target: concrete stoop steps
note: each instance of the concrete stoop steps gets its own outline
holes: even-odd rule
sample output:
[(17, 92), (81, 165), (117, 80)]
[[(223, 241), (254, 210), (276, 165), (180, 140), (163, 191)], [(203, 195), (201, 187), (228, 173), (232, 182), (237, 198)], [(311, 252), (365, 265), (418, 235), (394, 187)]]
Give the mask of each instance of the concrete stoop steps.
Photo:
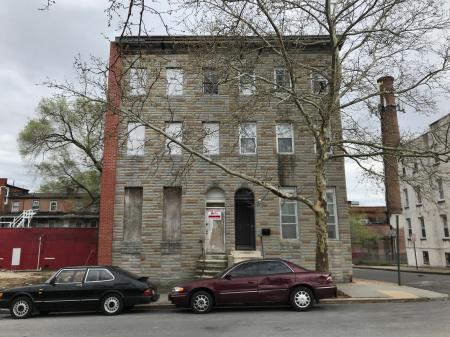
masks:
[(196, 276), (199, 278), (208, 278), (212, 277), (227, 268), (228, 264), (228, 259), (226, 254), (207, 254), (201, 258), (197, 261), (197, 265)]

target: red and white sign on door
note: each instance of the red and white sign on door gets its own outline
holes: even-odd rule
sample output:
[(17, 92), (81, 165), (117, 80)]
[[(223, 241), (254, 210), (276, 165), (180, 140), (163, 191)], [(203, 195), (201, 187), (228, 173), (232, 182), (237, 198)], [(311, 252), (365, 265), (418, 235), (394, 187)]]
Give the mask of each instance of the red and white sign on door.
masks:
[(222, 211), (220, 210), (208, 210), (208, 218), (210, 219), (217, 220), (221, 220), (222, 215)]

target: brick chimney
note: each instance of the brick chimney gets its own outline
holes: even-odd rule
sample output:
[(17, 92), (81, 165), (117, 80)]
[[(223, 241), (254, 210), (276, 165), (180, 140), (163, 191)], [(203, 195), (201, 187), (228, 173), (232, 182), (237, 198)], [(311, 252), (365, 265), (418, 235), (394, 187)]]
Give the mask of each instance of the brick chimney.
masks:
[[(381, 122), (382, 144), (386, 147), (395, 148), (399, 146), (400, 142), (400, 136), (397, 116), (396, 101), (394, 93), (394, 78), (391, 76), (386, 76), (378, 79), (378, 83), (380, 90), (380, 116)], [(399, 178), (398, 173), (398, 161), (395, 153), (391, 154), (384, 154), (384, 165), (385, 187), (386, 204), (388, 216), (402, 213)]]

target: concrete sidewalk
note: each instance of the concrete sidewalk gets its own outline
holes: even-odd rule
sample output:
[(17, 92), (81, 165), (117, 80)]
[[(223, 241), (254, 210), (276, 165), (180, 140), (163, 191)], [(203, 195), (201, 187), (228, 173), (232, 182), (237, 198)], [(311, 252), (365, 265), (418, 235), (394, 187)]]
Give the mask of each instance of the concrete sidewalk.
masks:
[[(401, 272), (410, 272), (428, 274), (437, 274), (450, 275), (450, 268), (443, 268), (423, 267), (419, 267), (417, 270), (416, 267), (406, 266), (400, 266)], [(397, 266), (382, 266), (360, 265), (353, 265), (353, 268), (362, 269), (371, 269), (378, 270), (393, 271), (397, 271)]]
[(366, 303), (389, 302), (424, 301), (439, 300), (446, 300), (450, 297), (446, 294), (425, 290), (407, 286), (399, 286), (394, 283), (369, 280), (354, 279), (352, 283), (338, 284), (338, 290), (346, 297), (339, 297), (336, 299), (329, 299), (321, 301), (323, 303)]

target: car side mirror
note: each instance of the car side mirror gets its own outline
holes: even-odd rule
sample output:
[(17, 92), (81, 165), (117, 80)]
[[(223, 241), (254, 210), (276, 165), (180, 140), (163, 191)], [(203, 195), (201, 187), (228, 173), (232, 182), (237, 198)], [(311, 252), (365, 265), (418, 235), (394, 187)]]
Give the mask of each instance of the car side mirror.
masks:
[(229, 280), (233, 279), (232, 278), (231, 274), (227, 274), (223, 277), (226, 279)]
[(53, 285), (51, 286), (55, 285), (56, 281), (56, 279), (54, 278), (52, 279), (51, 279), (49, 283), (51, 284), (49, 285)]

